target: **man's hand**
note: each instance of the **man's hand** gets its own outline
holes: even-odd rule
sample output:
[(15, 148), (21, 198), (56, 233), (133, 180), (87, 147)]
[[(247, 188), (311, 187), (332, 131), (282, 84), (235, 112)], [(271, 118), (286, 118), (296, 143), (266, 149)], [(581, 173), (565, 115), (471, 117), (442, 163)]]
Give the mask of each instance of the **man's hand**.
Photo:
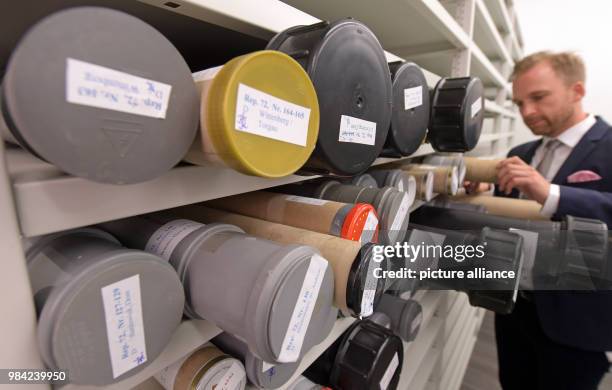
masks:
[(515, 188), (525, 194), (528, 198), (536, 201), (541, 204), (544, 204), (549, 194), (550, 184), (537, 170), (526, 163), (517, 156), (514, 156), (503, 160), (497, 165), (499, 190), (507, 195)]
[(489, 191), (491, 190), (491, 184), (489, 183), (472, 182), (468, 180), (464, 181), (464, 187), (466, 191), (467, 194), (476, 194)]

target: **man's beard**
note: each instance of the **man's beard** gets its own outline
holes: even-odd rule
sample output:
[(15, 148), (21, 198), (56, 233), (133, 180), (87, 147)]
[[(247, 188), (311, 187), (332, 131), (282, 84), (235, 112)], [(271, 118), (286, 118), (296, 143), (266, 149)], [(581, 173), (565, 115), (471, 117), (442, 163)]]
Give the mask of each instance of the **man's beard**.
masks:
[[(556, 120), (550, 120), (545, 117), (538, 118), (538, 121), (532, 121), (531, 120), (532, 124), (526, 123), (527, 127), (531, 130), (533, 134), (537, 135), (546, 136), (554, 136), (559, 134), (568, 128), (568, 123), (573, 116), (575, 111), (574, 106), (562, 111), (561, 115), (556, 115)], [(534, 126), (535, 123), (539, 123), (539, 126)]]

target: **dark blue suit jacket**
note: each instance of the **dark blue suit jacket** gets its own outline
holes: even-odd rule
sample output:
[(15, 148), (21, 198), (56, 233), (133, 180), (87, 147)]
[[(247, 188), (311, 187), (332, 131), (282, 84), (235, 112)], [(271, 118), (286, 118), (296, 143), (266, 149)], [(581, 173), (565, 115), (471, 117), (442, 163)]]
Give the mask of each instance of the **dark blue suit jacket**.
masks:
[[(597, 121), (577, 144), (552, 181), (560, 186), (560, 197), (558, 209), (552, 219), (559, 219), (566, 215), (597, 219), (607, 223), (608, 227), (612, 227), (612, 128), (598, 116)], [(612, 291), (598, 292), (581, 292), (557, 291), (555, 292), (534, 292), (534, 298), (540, 320), (544, 331), (550, 338), (559, 343), (583, 349), (597, 351), (612, 351)], [(526, 162), (530, 163), (537, 148), (541, 143), (542, 139), (517, 146), (509, 152), (508, 156), (518, 156)], [(581, 170), (590, 170), (601, 176), (601, 180), (582, 183), (568, 183), (567, 178), (570, 174)], [(518, 197), (518, 191), (514, 190), (509, 196)], [(501, 195), (497, 190), (496, 195)]]

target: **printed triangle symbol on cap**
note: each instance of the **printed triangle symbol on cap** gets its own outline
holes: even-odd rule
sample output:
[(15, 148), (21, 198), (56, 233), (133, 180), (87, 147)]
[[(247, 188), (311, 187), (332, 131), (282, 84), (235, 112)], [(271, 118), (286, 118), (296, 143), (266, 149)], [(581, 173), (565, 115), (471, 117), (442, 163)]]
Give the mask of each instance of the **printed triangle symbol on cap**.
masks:
[(113, 129), (103, 128), (102, 130), (113, 147), (118, 154), (122, 158), (126, 156), (129, 150), (139, 136), (141, 131), (137, 130)]

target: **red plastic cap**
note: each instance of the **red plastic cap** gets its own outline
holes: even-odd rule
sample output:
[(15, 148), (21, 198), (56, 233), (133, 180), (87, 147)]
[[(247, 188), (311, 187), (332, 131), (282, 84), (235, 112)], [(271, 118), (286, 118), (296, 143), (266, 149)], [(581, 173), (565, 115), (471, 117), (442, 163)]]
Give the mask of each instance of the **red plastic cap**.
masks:
[(371, 231), (375, 231), (370, 241), (373, 242), (378, 242), (378, 233), (379, 229), (378, 222), (378, 216), (373, 206), (366, 203), (359, 203), (354, 205), (354, 206), (347, 215), (344, 221), (341, 231), (341, 237), (347, 239), (355, 241), (361, 241), (364, 230)]

